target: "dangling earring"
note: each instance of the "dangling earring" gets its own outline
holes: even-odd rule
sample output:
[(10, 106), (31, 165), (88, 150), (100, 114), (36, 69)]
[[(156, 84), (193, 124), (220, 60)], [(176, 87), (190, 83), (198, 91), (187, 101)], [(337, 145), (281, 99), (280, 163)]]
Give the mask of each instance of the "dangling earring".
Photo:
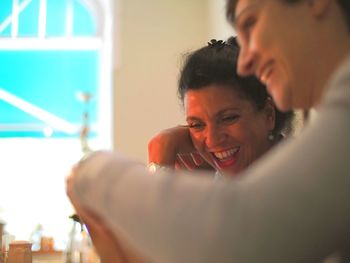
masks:
[(275, 139), (275, 137), (272, 131), (270, 131), (268, 135), (268, 140), (270, 141), (274, 141)]

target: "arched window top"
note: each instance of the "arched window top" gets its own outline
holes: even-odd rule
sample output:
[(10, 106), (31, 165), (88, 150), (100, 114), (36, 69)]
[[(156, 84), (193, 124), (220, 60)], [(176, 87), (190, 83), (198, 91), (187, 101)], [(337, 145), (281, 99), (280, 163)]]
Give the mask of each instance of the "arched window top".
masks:
[(103, 9), (100, 1), (94, 0), (2, 0), (0, 11), (0, 36), (2, 40), (0, 44), (0, 49), (92, 49), (96, 50), (100, 48), (103, 29)]

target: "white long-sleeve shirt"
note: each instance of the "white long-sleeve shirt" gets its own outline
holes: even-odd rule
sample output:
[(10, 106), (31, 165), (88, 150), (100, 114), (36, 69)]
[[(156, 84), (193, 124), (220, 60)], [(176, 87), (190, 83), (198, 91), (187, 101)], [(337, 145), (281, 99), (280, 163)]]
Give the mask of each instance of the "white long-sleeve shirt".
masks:
[(211, 178), (199, 175), (179, 176), (168, 175), (156, 176), (149, 175), (144, 166), (119, 155), (108, 152), (98, 152), (83, 163), (75, 180), (74, 190), (82, 204), (100, 215), (111, 227), (113, 231), (125, 234), (131, 242), (157, 262), (168, 263), (202, 262), (267, 263), (304, 263), (319, 262), (331, 253), (343, 249), (350, 240), (350, 64), (350, 59), (337, 71), (329, 85), (327, 93), (318, 109), (318, 116), (303, 132), (298, 138), (282, 143), (256, 162), (237, 180), (220, 180), (214, 183)]

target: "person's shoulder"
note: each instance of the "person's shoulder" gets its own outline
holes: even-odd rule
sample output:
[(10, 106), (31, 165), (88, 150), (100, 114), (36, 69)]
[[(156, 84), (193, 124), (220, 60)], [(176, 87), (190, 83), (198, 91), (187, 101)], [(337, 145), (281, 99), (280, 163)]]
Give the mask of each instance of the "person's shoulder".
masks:
[(323, 101), (321, 103), (320, 108), (324, 108), (343, 109), (350, 110), (350, 54), (339, 66), (328, 83), (324, 97)]

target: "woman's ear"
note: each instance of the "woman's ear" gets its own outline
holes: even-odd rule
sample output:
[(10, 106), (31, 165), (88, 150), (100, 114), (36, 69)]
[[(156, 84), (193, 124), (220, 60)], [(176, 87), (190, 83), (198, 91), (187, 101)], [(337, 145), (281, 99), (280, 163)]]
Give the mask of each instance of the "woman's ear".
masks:
[(271, 98), (267, 98), (263, 111), (266, 118), (267, 126), (271, 131), (274, 130), (275, 126), (276, 116), (276, 108), (274, 103), (272, 99)]

